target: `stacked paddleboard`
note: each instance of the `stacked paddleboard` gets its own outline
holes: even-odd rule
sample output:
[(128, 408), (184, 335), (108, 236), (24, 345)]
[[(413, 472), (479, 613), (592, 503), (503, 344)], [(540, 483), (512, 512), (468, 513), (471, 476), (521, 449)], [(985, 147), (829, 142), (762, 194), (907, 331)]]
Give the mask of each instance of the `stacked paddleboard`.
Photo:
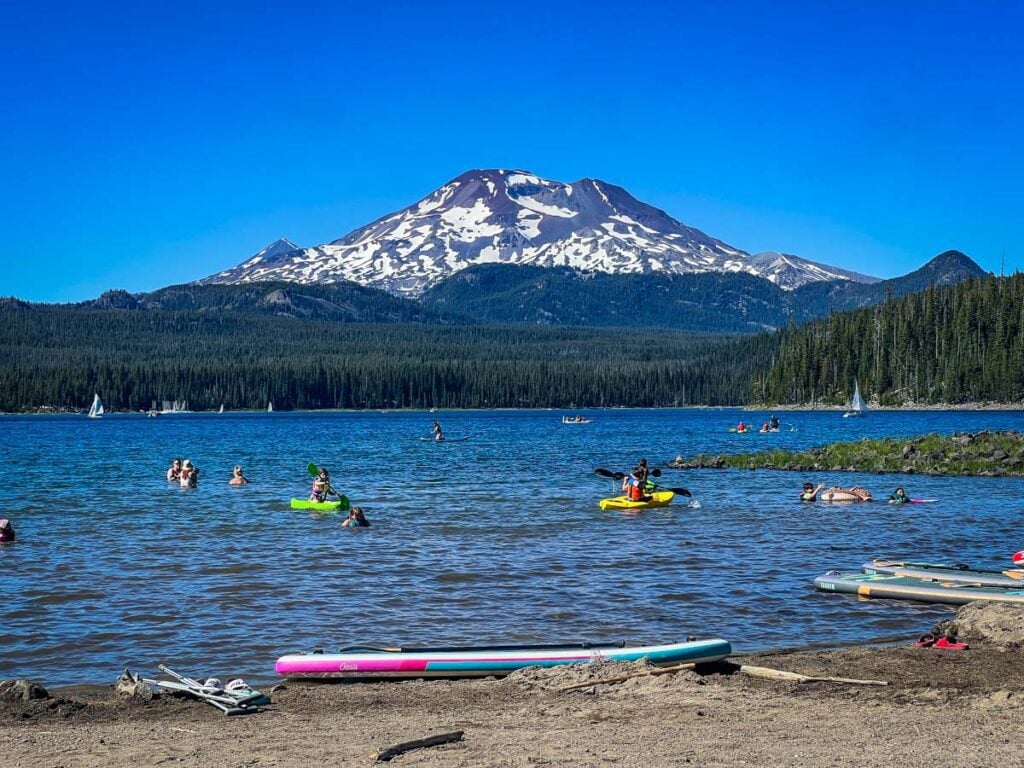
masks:
[(820, 591), (852, 594), (865, 598), (883, 598), (959, 605), (979, 600), (997, 602), (1024, 604), (1024, 569), (976, 569), (963, 564), (939, 564), (922, 562), (876, 559), (864, 564), (861, 573), (830, 571), (814, 580), (814, 587)]
[(350, 647), (333, 654), (319, 653), (285, 655), (276, 661), (276, 673), (293, 678), (444, 678), (502, 676), (518, 669), (533, 666), (547, 667), (603, 661), (635, 661), (646, 658), (655, 665), (666, 666), (682, 663), (709, 663), (722, 660), (731, 654), (731, 645), (723, 639), (715, 638), (662, 645), (642, 646), (580, 644), (553, 646), (513, 646), (438, 648), (394, 648)]

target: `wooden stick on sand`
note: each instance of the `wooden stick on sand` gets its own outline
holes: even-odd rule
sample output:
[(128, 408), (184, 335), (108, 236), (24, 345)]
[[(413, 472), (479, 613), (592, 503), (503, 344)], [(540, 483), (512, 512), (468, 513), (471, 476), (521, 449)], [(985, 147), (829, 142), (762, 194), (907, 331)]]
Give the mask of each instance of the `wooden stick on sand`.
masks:
[(798, 682), (826, 682), (859, 685), (882, 686), (888, 685), (888, 681), (853, 679), (849, 678), (809, 676), (797, 673), (757, 666), (745, 665), (740, 665), (738, 671), (744, 674), (764, 679), (793, 681)]
[(374, 759), (378, 762), (386, 762), (403, 753), (417, 749), (461, 741), (464, 735), (463, 731), (452, 732), (439, 734), (421, 739), (400, 743), (381, 750), (374, 755)]
[[(852, 679), (848, 678), (809, 676), (791, 672), (758, 666), (746, 665), (732, 666), (736, 671), (757, 678), (783, 681), (806, 682), (825, 682), (858, 685), (885, 686), (889, 684), (885, 681)], [(660, 675), (695, 669), (696, 663), (687, 663), (669, 667), (657, 668), (570, 685), (558, 689), (559, 693), (582, 689), (597, 685), (617, 683), (639, 677)]]

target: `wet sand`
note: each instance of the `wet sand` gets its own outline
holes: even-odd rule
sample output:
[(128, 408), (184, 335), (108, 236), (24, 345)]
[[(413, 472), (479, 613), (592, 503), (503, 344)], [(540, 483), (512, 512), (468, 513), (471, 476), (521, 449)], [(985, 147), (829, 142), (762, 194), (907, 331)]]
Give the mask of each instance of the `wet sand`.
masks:
[(962, 652), (903, 647), (865, 647), (835, 651), (754, 655), (738, 661), (812, 675), (887, 680), (888, 687), (766, 681), (739, 674), (682, 672), (561, 693), (561, 686), (643, 668), (639, 665), (589, 665), (548, 670), (525, 669), (503, 680), (421, 681), (362, 684), (289, 683), (260, 714), (228, 718), (206, 705), (172, 698), (139, 703), (98, 685), (50, 691), (65, 702), (0, 703), (0, 751), (3, 766), (312, 766), (368, 766), (379, 748), (456, 729), (466, 732), (462, 742), (406, 753), (391, 762), (397, 766), (829, 766), (981, 766), (1022, 764), (1019, 735), (1024, 726), (1024, 661), (1020, 648), (981, 645)]

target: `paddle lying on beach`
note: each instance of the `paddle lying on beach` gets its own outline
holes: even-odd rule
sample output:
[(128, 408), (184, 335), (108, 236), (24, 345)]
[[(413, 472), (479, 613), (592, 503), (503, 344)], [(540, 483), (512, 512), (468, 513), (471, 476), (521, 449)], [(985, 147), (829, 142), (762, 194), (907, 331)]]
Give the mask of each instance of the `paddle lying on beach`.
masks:
[[(615, 472), (601, 468), (597, 468), (594, 470), (597, 475), (620, 481), (627, 476), (624, 472)], [(678, 495), (686, 497), (692, 496), (692, 494), (688, 489), (679, 487), (667, 487), (652, 483), (651, 485), (656, 489), (666, 491), (670, 491)], [(660, 469), (656, 468), (650, 471), (650, 475), (656, 477), (660, 477), (661, 473)]]

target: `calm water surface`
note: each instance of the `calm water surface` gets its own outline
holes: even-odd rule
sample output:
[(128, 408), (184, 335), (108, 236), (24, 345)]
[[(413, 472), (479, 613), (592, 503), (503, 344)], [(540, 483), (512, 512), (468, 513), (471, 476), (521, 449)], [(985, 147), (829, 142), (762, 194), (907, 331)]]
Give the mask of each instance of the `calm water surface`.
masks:
[[(161, 661), (199, 675), (216, 672), (267, 681), (280, 653), (352, 643), (456, 643), (570, 641), (671, 641), (691, 634), (726, 637), (740, 650), (818, 642), (833, 643), (927, 630), (948, 608), (815, 594), (810, 580), (830, 567), (857, 567), (875, 555), (1006, 565), (1019, 548), (1024, 480), (902, 477), (822, 473), (807, 480), (864, 485), (883, 498), (900, 482), (914, 496), (940, 499), (933, 505), (803, 505), (797, 499), (802, 476), (781, 472), (667, 471), (666, 484), (688, 486), (702, 504), (630, 515), (598, 511), (597, 500), (612, 493), (612, 484), (593, 475), (594, 466), (626, 470), (642, 455), (655, 464), (696, 451), (722, 452), (772, 446), (803, 448), (838, 439), (1024, 427), (1024, 414), (1017, 412), (877, 413), (861, 420), (843, 420), (835, 412), (781, 414), (789, 431), (770, 435), (731, 435), (728, 426), (753, 414), (727, 410), (589, 411), (593, 424), (562, 426), (559, 411), (308, 413), (140, 416), (0, 418), (4, 515), (13, 520), (20, 540), (0, 549), (0, 678), (31, 677), (50, 685), (112, 680), (125, 665), (151, 673)], [(287, 500), (309, 494), (308, 461), (328, 466), (336, 486), (367, 510), (371, 529), (343, 530), (338, 517), (291, 511)], [(163, 480), (171, 456), (188, 457), (204, 470), (198, 490), (183, 490)], [(449, 436), (469, 435), (469, 442), (448, 445), (420, 441), (436, 416)], [(241, 463), (254, 482), (240, 489), (226, 484), (234, 464)]]

